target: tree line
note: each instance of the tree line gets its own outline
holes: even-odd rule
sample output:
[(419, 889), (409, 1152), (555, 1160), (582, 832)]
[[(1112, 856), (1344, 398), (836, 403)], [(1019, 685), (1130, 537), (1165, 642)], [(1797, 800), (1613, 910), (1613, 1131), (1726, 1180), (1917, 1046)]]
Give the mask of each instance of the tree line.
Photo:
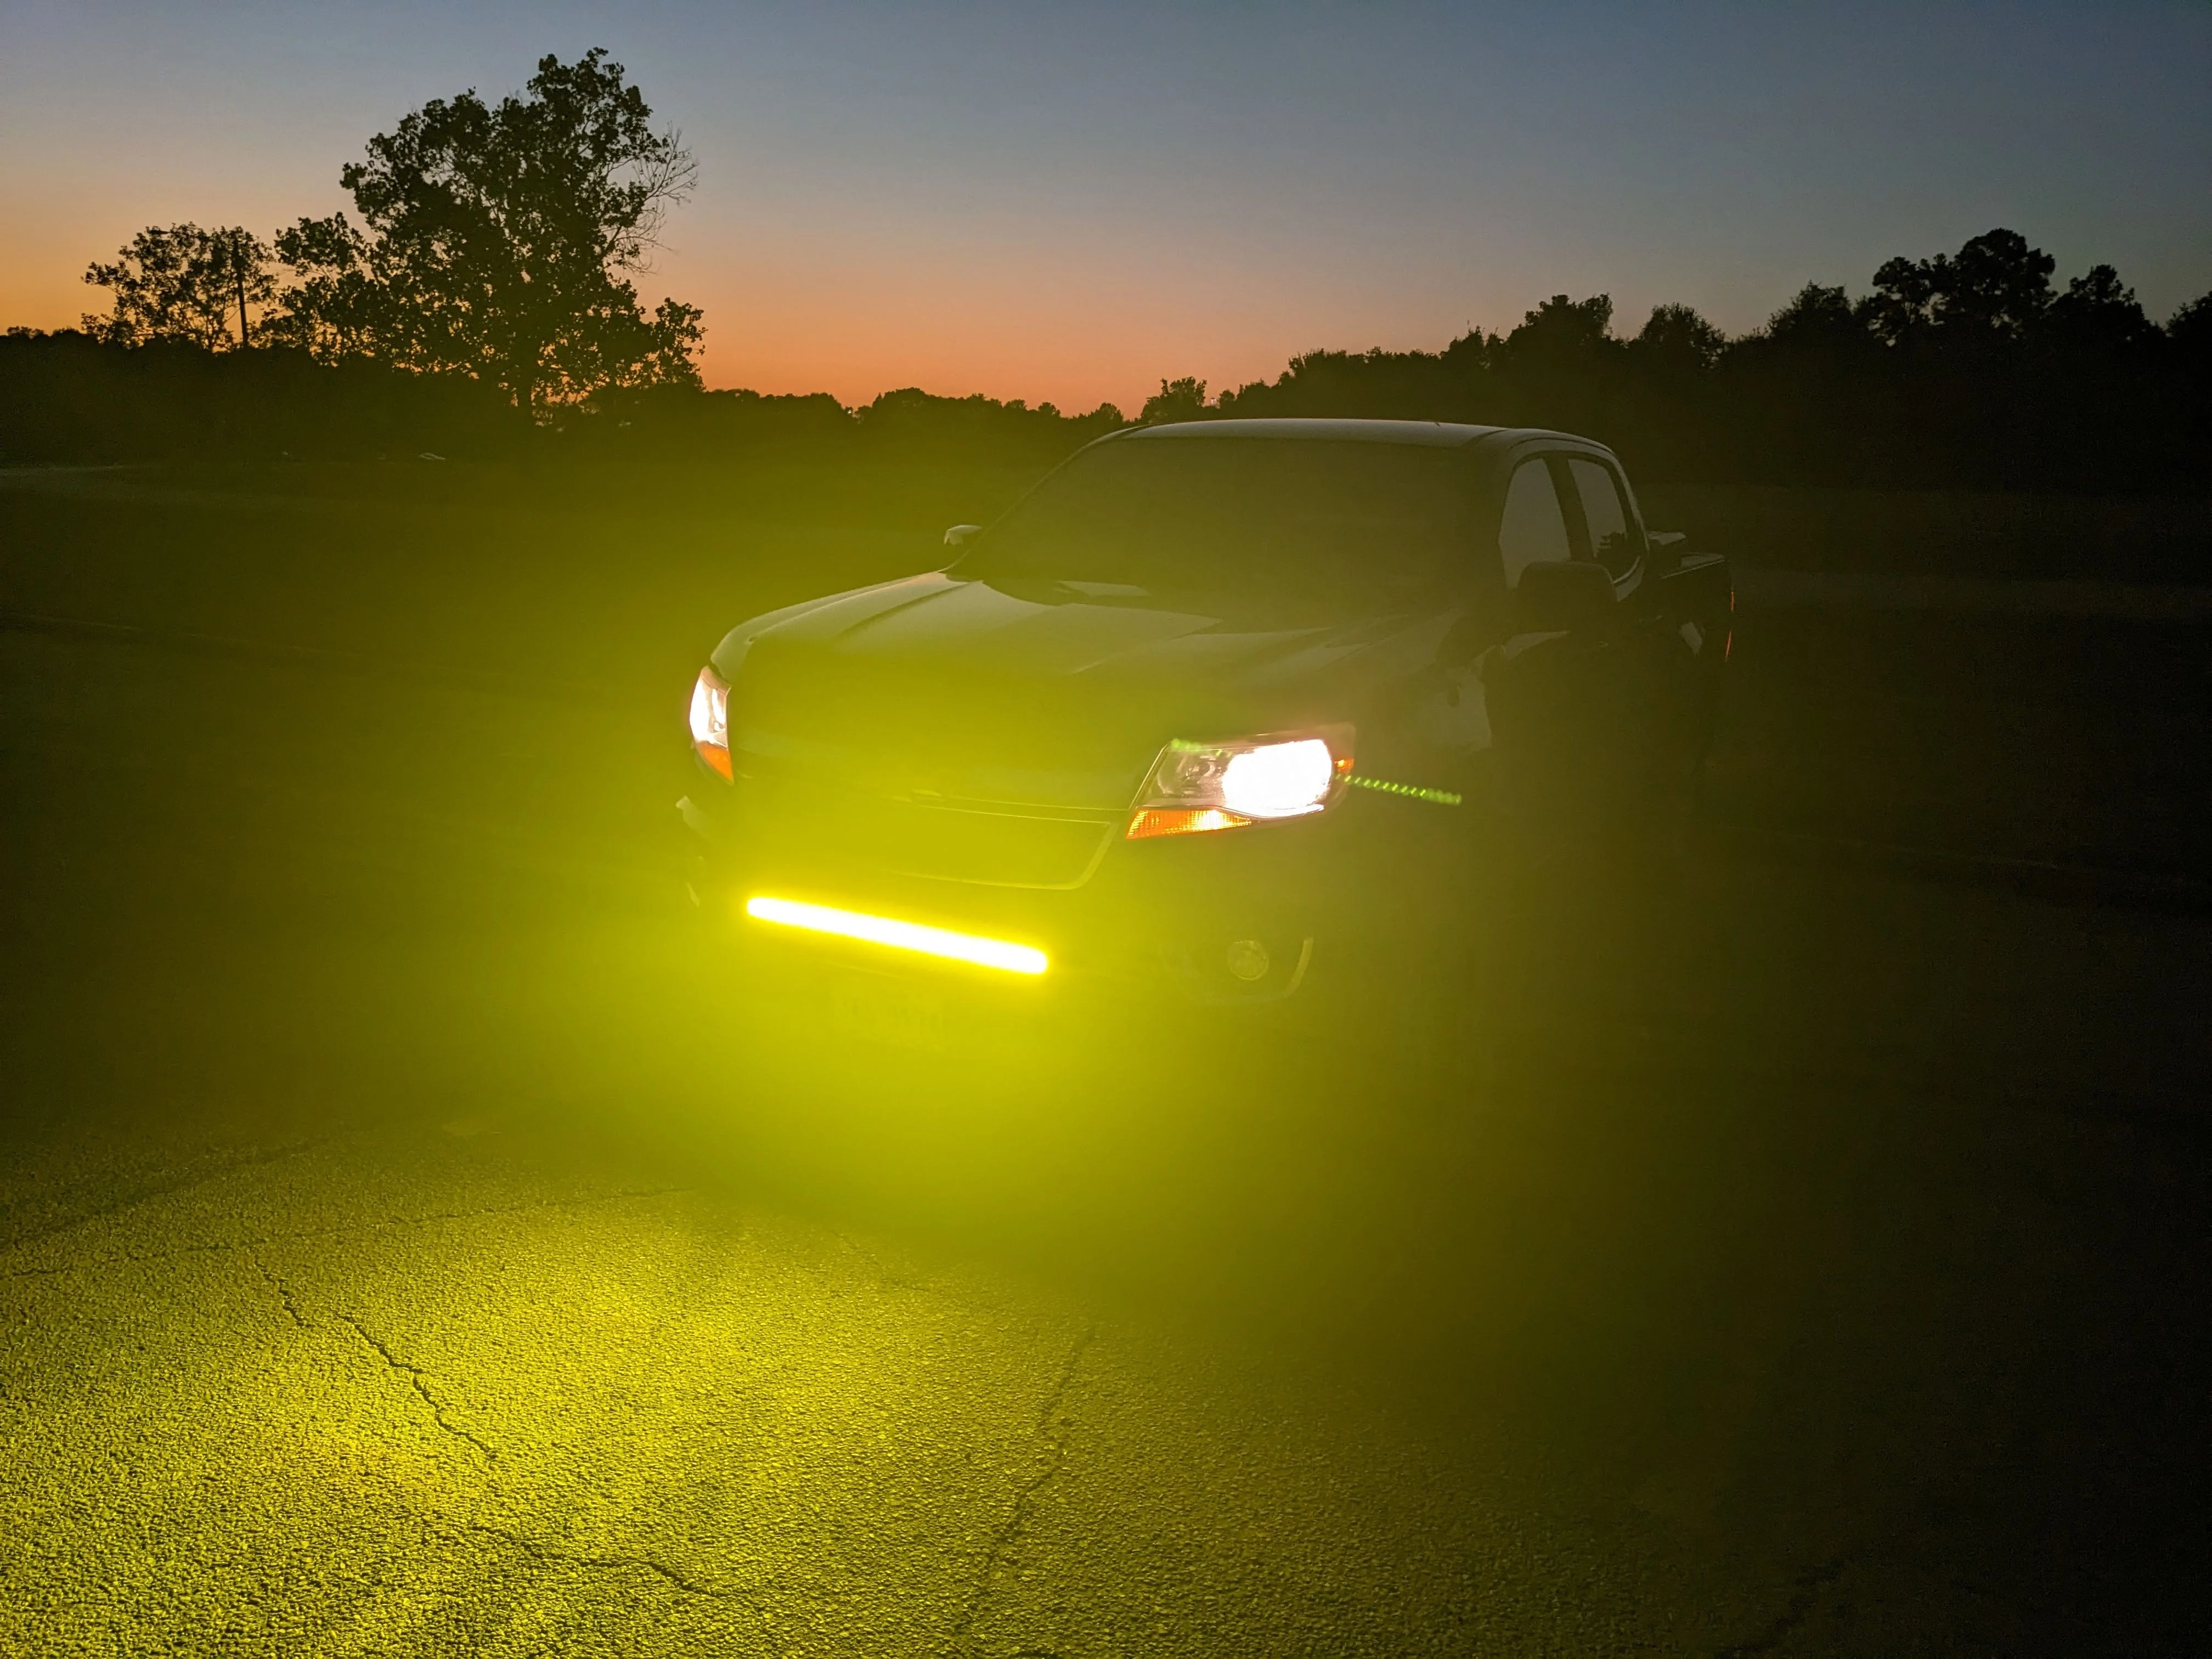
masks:
[[(955, 452), (1041, 465), (1127, 421), (1111, 404), (1086, 413), (902, 388), (854, 410), (832, 398), (705, 391), (695, 362), (705, 324), (699, 307), (664, 297), (648, 312), (639, 293), (666, 214), (690, 195), (696, 163), (602, 50), (568, 63), (546, 56), (522, 92), (490, 102), (471, 90), (413, 110), (340, 173), (356, 212), (300, 220), (266, 240), (242, 227), (153, 226), (84, 275), (109, 301), (74, 331), (9, 330), (0, 342), (0, 461), (120, 460), (174, 455), (591, 455), (702, 462), (753, 454)], [(1508, 332), (1474, 330), (1434, 351), (1309, 351), (1276, 376), (1210, 396), (1195, 376), (1163, 381), (1139, 422), (1263, 416), (1358, 416), (1555, 427), (1608, 441), (1651, 480), (2119, 489), (2203, 489), (2212, 368), (2212, 294), (2156, 323), (2109, 264), (2054, 287), (2055, 261), (2016, 232), (1999, 228), (1947, 254), (1886, 261), (1863, 295), (1809, 283), (1758, 329), (1733, 339), (1687, 305), (1658, 305), (1632, 335), (1616, 333), (1610, 296), (1548, 298)]]
[(1680, 481), (2173, 491), (2204, 489), (2212, 365), (2212, 293), (2154, 323), (2112, 266), (2100, 264), (2056, 289), (2053, 258), (2002, 227), (1971, 239), (1954, 254), (1887, 259), (1856, 301), (1842, 287), (1808, 283), (1759, 329), (1733, 339), (1687, 305), (1659, 304), (1632, 336), (1616, 334), (1610, 296), (1547, 298), (1508, 333), (1473, 330), (1437, 351), (1315, 351), (1292, 359), (1280, 376), (1208, 397), (1198, 379), (1166, 380), (1142, 411), (1146, 420), (1283, 416), (1368, 416), (1559, 428), (1608, 441), (1646, 477)]

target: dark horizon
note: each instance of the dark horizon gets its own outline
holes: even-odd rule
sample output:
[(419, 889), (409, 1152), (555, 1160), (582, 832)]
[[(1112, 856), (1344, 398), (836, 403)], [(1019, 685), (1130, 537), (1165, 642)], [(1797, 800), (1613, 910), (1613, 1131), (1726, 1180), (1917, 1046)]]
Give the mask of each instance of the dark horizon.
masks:
[[(246, 460), (432, 450), (460, 457), (519, 454), (548, 441), (599, 459), (730, 463), (763, 455), (927, 450), (1044, 463), (1124, 422), (1285, 415), (1439, 420), (1579, 430), (1615, 445), (1648, 479), (2174, 493), (2200, 491), (2212, 366), (2212, 293), (2189, 301), (2160, 325), (2109, 264), (2065, 279), (2051, 257), (2015, 231), (1996, 227), (1948, 252), (1886, 259), (1861, 291), (1808, 283), (1752, 334), (1730, 337), (1689, 307), (1658, 307), (1640, 324), (1617, 317), (1608, 295), (1551, 296), (1507, 332), (1471, 331), (1434, 350), (1305, 353), (1273, 378), (1217, 390), (1194, 376), (1164, 377), (1141, 407), (1077, 410), (901, 388), (852, 408), (829, 396), (701, 389), (684, 341), (660, 341), (640, 309), (630, 327), (635, 364), (599, 382), (572, 381), (541, 404), (488, 363), (441, 367), (415, 352), (403, 312), (334, 311), (328, 281), (260, 249), (250, 267), (224, 263), (250, 234), (152, 228), (117, 264), (94, 267), (116, 307), (86, 334), (10, 329), (0, 349), (11, 415), (0, 419), (0, 459), (81, 462), (196, 454)], [(176, 237), (198, 236), (202, 276), (176, 276)], [(599, 362), (617, 337), (595, 322), (574, 337)]]

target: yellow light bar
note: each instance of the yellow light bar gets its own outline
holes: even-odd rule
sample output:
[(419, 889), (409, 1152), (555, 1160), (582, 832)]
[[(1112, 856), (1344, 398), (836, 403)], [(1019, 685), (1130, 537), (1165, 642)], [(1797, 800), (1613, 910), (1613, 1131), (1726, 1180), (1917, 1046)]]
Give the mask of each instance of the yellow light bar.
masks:
[(745, 900), (745, 915), (757, 920), (1026, 975), (1042, 975), (1048, 964), (1044, 952), (1027, 946), (891, 919), (766, 896), (757, 896)]

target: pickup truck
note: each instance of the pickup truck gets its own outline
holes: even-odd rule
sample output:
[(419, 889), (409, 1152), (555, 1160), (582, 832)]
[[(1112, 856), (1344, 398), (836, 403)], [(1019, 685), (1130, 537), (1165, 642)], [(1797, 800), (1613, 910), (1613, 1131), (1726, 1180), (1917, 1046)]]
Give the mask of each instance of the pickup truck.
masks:
[(1725, 562), (1646, 529), (1620, 463), (1604, 445), (1557, 432), (1407, 421), (1218, 420), (1126, 429), (1087, 445), (988, 526), (955, 526), (943, 568), (787, 606), (731, 629), (699, 674), (690, 697), (690, 783), (678, 809), (696, 840), (694, 896), (750, 948), (969, 981), (1154, 988), (1205, 1003), (1282, 1000), (1321, 977), (1369, 981), (1424, 943), (1483, 928), (1486, 898), (1517, 868), (1568, 848), (1662, 837), (1693, 786), (1711, 728), (1734, 603)]

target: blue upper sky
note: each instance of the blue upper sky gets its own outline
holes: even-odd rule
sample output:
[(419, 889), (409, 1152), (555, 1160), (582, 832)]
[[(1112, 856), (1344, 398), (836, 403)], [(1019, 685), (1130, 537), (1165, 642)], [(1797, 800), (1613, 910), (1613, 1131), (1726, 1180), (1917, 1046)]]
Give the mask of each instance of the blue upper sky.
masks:
[(2098, 260), (2116, 264), (2157, 317), (2212, 286), (2212, 4), (815, 4), (118, 3), (3, 1), (0, 26), (0, 321), (60, 325), (100, 297), (76, 278), (144, 222), (186, 218), (260, 228), (340, 205), (337, 168), (411, 106), (473, 85), (491, 94), (520, 87), (537, 55), (607, 46), (699, 156), (702, 181), (647, 287), (707, 306), (710, 381), (867, 397), (889, 386), (1131, 404), (1163, 375), (1196, 374), (1218, 385), (1276, 373), (1287, 354), (1316, 346), (1437, 346), (1472, 324), (1504, 328), (1547, 294), (1610, 291), (1629, 330), (1655, 301), (1685, 300), (1734, 331), (1753, 327), (1808, 278), (1861, 288), (1882, 258), (1940, 252), (2002, 223), (2056, 255), (2061, 280)]

